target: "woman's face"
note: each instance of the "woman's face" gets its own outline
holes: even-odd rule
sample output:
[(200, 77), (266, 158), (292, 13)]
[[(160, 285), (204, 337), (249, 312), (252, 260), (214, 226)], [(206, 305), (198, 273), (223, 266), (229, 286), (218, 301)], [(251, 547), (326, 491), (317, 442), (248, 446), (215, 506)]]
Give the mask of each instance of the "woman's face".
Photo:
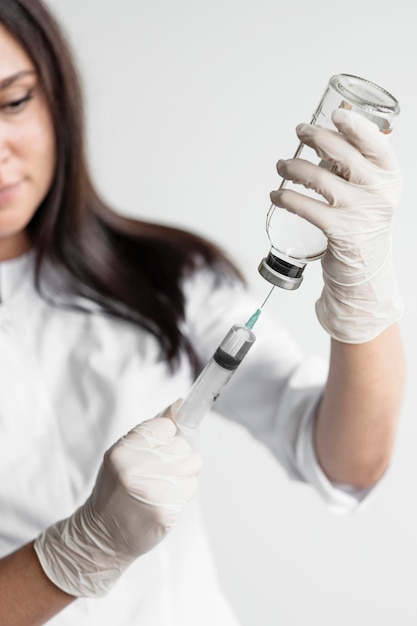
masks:
[(0, 23), (0, 260), (18, 256), (28, 249), (29, 245), (26, 228), (50, 188), (55, 168), (55, 139), (51, 116), (33, 64), (23, 49)]

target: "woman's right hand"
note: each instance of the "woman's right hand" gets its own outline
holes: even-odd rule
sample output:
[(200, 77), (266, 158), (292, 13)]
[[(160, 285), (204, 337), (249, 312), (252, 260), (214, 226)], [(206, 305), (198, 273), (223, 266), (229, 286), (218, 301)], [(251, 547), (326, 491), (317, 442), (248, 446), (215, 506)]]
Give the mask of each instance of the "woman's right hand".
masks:
[(158, 544), (176, 522), (182, 511), (197, 490), (197, 476), (201, 468), (201, 459), (184, 439), (176, 435), (176, 426), (170, 418), (170, 407), (162, 416), (143, 422), (123, 437), (106, 452), (91, 496), (72, 516), (51, 526), (35, 540), (35, 550), (44, 572), (55, 585), (72, 596), (98, 597), (104, 595), (133, 560)]

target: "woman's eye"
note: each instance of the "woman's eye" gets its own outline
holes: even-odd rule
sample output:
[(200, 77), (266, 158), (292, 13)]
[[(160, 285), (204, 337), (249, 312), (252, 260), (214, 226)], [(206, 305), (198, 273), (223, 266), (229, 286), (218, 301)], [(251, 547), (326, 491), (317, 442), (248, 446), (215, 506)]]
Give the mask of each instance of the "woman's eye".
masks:
[(32, 99), (33, 95), (32, 93), (29, 93), (24, 96), (20, 98), (16, 98), (0, 105), (2, 110), (6, 112), (12, 113), (16, 113), (20, 111), (25, 108), (26, 104)]

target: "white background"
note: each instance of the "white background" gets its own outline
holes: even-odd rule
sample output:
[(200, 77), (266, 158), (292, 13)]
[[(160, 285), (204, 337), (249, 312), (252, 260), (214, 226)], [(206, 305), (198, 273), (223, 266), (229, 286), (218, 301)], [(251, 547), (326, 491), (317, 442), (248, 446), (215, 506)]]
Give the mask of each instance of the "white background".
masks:
[[(395, 452), (389, 474), (362, 512), (346, 517), (333, 516), (306, 486), (290, 483), (270, 455), (241, 429), (215, 416), (204, 422), (202, 496), (223, 585), (234, 604), (244, 626), (346, 626), (350, 625), (413, 626), (417, 623), (416, 569), (417, 551), (417, 458), (416, 263), (416, 145), (417, 85), (416, 7), (415, 2), (378, 0), (329, 1), (218, 0), (48, 0), (70, 36), (80, 67), (86, 94), (89, 150), (94, 177), (101, 192), (117, 209), (131, 215), (188, 227), (220, 243), (243, 269), (252, 288), (261, 301), (269, 289), (256, 267), (269, 248), (264, 226), (270, 191), (279, 185), (274, 162), (291, 156), (296, 146), (295, 125), (309, 120), (331, 75), (341, 72), (357, 74), (382, 85), (397, 97), (403, 109), (392, 137), (406, 181), (394, 235), (396, 265), (407, 309), (401, 322), (408, 364), (408, 382)], [(321, 290), (320, 262), (314, 262), (306, 269), (304, 283), (296, 293), (275, 290), (268, 306), (287, 323), (307, 352), (328, 356), (328, 339), (316, 320), (313, 305)]]

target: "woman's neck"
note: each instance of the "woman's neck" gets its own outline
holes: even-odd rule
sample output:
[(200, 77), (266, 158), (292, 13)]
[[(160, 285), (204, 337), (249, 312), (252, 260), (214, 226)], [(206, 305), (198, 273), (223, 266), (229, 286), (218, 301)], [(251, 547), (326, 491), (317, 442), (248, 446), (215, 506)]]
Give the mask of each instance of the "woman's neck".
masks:
[(14, 258), (18, 257), (26, 253), (31, 247), (30, 239), (26, 231), (23, 231), (11, 236), (0, 237), (0, 261), (8, 260)]

